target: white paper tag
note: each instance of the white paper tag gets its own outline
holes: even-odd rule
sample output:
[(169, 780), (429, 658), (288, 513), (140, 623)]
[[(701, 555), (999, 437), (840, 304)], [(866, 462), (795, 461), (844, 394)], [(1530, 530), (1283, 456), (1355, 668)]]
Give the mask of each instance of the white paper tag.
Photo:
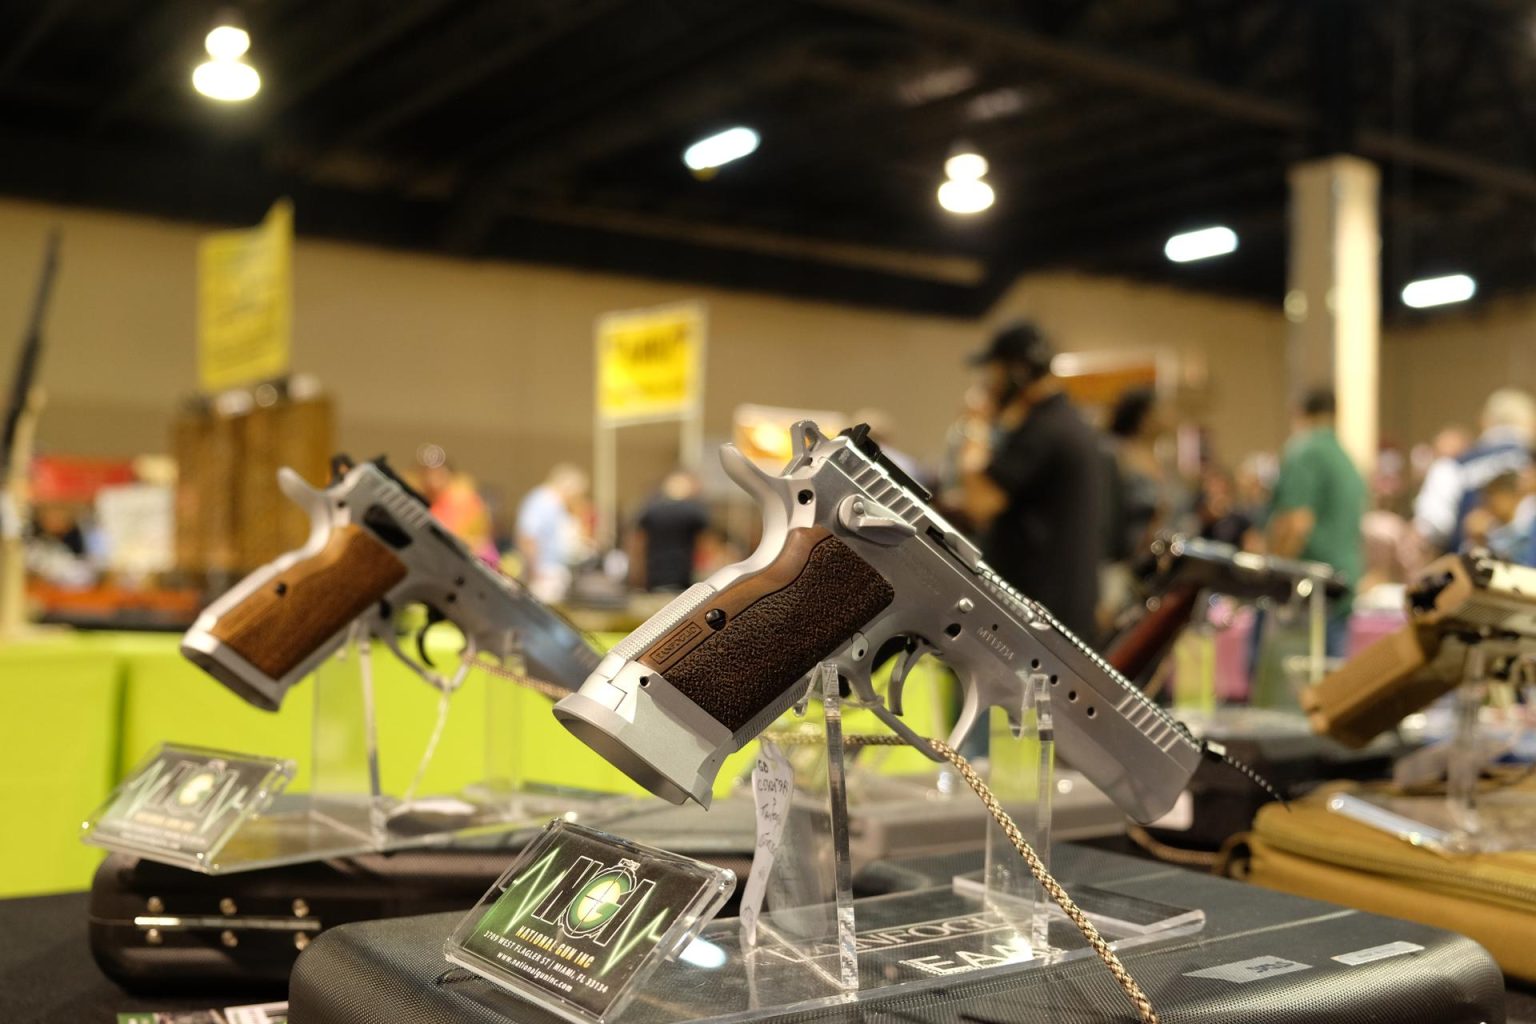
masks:
[(1215, 967), (1184, 973), (1186, 977), (1207, 978), (1243, 984), (1275, 976), (1311, 969), (1310, 965), (1274, 956), (1260, 956)]
[(743, 941), (749, 944), (755, 943), (758, 921), (768, 884), (785, 830), (793, 796), (793, 773), (791, 765), (778, 746), (769, 738), (760, 739), (758, 753), (752, 776), (754, 802), (756, 813), (756, 846), (752, 865), (742, 897), (740, 913)]
[(1148, 827), (1171, 831), (1188, 831), (1194, 823), (1193, 798), (1189, 790), (1181, 792), (1172, 808), (1163, 816), (1150, 823)]
[(1353, 966), (1422, 951), (1424, 947), (1410, 942), (1400, 941), (1359, 950), (1332, 957), (1331, 959), (1342, 964)]
[(224, 1015), (228, 1024), (281, 1024), (287, 1020), (288, 1002), (272, 1003), (241, 1006), (225, 1008)]

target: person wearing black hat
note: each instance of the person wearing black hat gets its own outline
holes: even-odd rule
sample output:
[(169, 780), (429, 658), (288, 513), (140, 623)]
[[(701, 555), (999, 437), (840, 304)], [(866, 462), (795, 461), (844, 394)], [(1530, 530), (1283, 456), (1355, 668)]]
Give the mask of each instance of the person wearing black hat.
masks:
[(1098, 573), (1102, 557), (1105, 476), (1100, 440), (1072, 403), (1051, 368), (1054, 351), (1035, 325), (1022, 322), (1003, 327), (971, 362), (981, 369), (992, 412), (989, 418), (970, 422), (959, 457), (959, 502), (966, 517), (980, 532), (981, 548), (994, 569), (1026, 595), (1042, 603), (1069, 628), (1091, 643), (1097, 636)]

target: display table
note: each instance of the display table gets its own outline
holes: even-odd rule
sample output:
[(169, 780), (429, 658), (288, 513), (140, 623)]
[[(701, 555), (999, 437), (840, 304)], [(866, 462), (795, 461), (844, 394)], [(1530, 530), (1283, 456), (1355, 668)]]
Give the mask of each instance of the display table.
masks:
[[(104, 977), (91, 959), (87, 940), (87, 896), (83, 892), (0, 901), (0, 1016), (14, 1024), (86, 1024), (112, 1021), (116, 1013), (126, 1011), (192, 1009), (259, 1001), (271, 993), (226, 991), (199, 997), (136, 997), (125, 993)], [(1507, 1020), (1509, 1024), (1536, 1024), (1536, 996), (1526, 989), (1506, 989), (1506, 1017), (1489, 1017), (1487, 1021)], [(1131, 864), (1117, 857), (1137, 883), (1161, 891), (1183, 871), (1143, 861)], [(1063, 998), (1084, 987), (1109, 993), (1115, 989), (1107, 977), (1095, 980), (1096, 962), (1075, 966), (1072, 980), (1063, 982)], [(1191, 1017), (1175, 1010), (1163, 1018), (1171, 1024), (1189, 1024), (1218, 1018)], [(1072, 847), (1058, 847), (1057, 862), (1062, 863)], [(1259, 899), (1272, 898), (1274, 894), (1259, 894)]]
[[(1502, 978), (1488, 954), (1471, 940), (1439, 930), (1067, 844), (1054, 845), (1051, 864), (1068, 889), (1080, 883), (1204, 910), (1206, 923), (1199, 934), (1130, 949), (1121, 957), (1158, 1008), (1163, 1024), (1339, 1024), (1350, 1021), (1433, 1021), (1437, 1024), (1494, 1024), (1505, 1020)], [(452, 914), (350, 924), (322, 933), (299, 958), (290, 985), (292, 1024), (369, 1024), (394, 1017), (427, 1024), (500, 1024), (506, 1020), (544, 1024), (557, 1018), (503, 995), (466, 971), (445, 970), (440, 945), (462, 916)], [(932, 931), (876, 932), (884, 946), (910, 945), (911, 957), (896, 968), (942, 972), (944, 987), (863, 1003), (763, 1016), (762, 1020), (950, 1022), (1050, 1021), (1054, 1024), (1120, 1024), (1133, 1019), (1128, 1002), (1103, 965), (1091, 957), (1040, 968), (1025, 963), (976, 973), (932, 955)], [(885, 865), (891, 894), (921, 888), (981, 864), (979, 855)]]
[(101, 853), (78, 842), (81, 822), (118, 778), (123, 665), (101, 636), (60, 634), (0, 648), (0, 896), (78, 888), (88, 882)]
[[(173, 742), (294, 759), (299, 767), (292, 789), (305, 789), (314, 740), (311, 686), (296, 686), (275, 715), (250, 706), (179, 655), (177, 634), (48, 632), (0, 647), (0, 833), (0, 898), (86, 888), (101, 854), (79, 842), (80, 823), (103, 802), (114, 785), (160, 743)], [(420, 788), (421, 793), (450, 793), (488, 776), (509, 776), (528, 784), (643, 795), (644, 791), (551, 719), (549, 699), (511, 683), (494, 690), (480, 674), (454, 695), (448, 724)], [(377, 645), (373, 657), (384, 791), (404, 792), (437, 719), (438, 693)], [(914, 669), (906, 688), (907, 719), (923, 734), (943, 736), (952, 720), (956, 694), (947, 670), (927, 658)], [(864, 762), (885, 773), (926, 772), (930, 764), (916, 750), (887, 748), (871, 752)], [(725, 793), (751, 770), (754, 746), (730, 758), (718, 776), (717, 793)], [(429, 640), (428, 651), (439, 665), (453, 663), (457, 648), (450, 635)], [(883, 731), (869, 712), (849, 712), (846, 727), (851, 731)], [(498, 764), (487, 765), (487, 730), (497, 727)], [(612, 646), (623, 634), (595, 634), (599, 647)]]

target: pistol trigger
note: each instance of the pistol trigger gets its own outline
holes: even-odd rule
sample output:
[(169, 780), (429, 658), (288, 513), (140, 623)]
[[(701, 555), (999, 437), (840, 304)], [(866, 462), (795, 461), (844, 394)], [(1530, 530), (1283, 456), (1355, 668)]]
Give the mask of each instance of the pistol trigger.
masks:
[(423, 664), (431, 668), (436, 668), (427, 651), (425, 645), (426, 634), (428, 629), (428, 626), (423, 626), (415, 635), (417, 652)]
[(976, 724), (981, 708), (981, 704), (978, 687), (972, 682), (964, 687), (964, 701), (961, 713), (952, 733), (948, 744), (958, 750)]
[(903, 698), (904, 688), (909, 672), (922, 655), (914, 643), (909, 645), (896, 655), (887, 687), (887, 698), (890, 709), (895, 715), (903, 715)]

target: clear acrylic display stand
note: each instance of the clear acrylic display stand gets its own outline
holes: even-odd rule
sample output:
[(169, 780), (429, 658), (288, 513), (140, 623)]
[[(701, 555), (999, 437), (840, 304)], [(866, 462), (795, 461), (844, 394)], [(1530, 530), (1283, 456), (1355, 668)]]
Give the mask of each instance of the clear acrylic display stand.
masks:
[[(759, 801), (758, 853), (743, 894), (744, 909), (761, 897), (761, 913), (710, 922), (682, 952), (660, 964), (638, 989), (623, 1014), (623, 1024), (656, 1024), (681, 1021), (747, 1021), (834, 1004), (863, 1003), (964, 980), (982, 980), (1093, 954), (1082, 937), (1043, 894), (1000, 827), (988, 826), (984, 871), (941, 887), (856, 900), (852, 897), (846, 767), (850, 743), (844, 734), (836, 668), (825, 664), (813, 672), (811, 690), (824, 704), (824, 730), (810, 742), (822, 745), (823, 757), (789, 759), (775, 756), (783, 737), (765, 744), (754, 783)], [(1003, 723), (992, 743), (992, 785), (1036, 810), (1017, 824), (1043, 859), (1049, 855), (1052, 749), (1048, 699), (1032, 678), (1024, 677), (1017, 732)], [(1070, 878), (1061, 880), (1115, 949), (1193, 933), (1203, 928), (1204, 914), (1074, 884)], [(514, 1001), (502, 1007), (510, 1018), (523, 1014)], [(803, 728), (793, 732), (797, 747), (808, 738)]]
[(1298, 614), (1294, 604), (1270, 609), (1264, 618), (1258, 651), (1259, 657), (1251, 687), (1250, 703), (1256, 706), (1299, 712), (1301, 691), (1307, 686), (1318, 683), (1341, 664), (1340, 660), (1328, 658), (1326, 650), (1327, 620), (1326, 579), (1308, 578), (1299, 583), (1298, 592), (1305, 603), (1304, 614)]
[(1484, 772), (1507, 746), (1491, 736), (1483, 712), (1494, 683), (1489, 677), (1489, 666), (1496, 660), (1509, 667), (1511, 680), (1525, 680), (1528, 692), (1535, 663), (1523, 644), (1490, 640), (1467, 644), (1462, 681), (1454, 696), (1454, 726), (1451, 738), (1444, 744), (1420, 750), (1403, 759), (1395, 773), (1399, 781), (1444, 777), (1445, 796), (1340, 793), (1329, 799), (1330, 810), (1399, 836), (1407, 842), (1450, 854), (1536, 849), (1536, 790), (1527, 785), (1484, 785)]
[[(266, 785), (228, 820), (222, 819), (210, 841), (193, 850), (163, 829), (197, 830), (204, 822), (186, 823), (141, 808), (145, 770), (164, 775), (168, 765), (205, 762), (227, 775), (230, 766), (269, 764), (284, 785), (294, 774), (293, 762), (168, 744), (123, 783), (103, 807), (85, 822), (84, 841), (111, 849), (121, 849), (211, 875), (328, 858), (447, 843), (464, 837), (542, 828), (552, 815), (591, 822), (633, 801), (605, 794), (524, 792), (509, 767), (514, 763), (503, 718), (511, 713), (512, 701), (503, 691), (518, 684), (487, 672), (469, 671), (461, 684), (441, 694), (437, 721), (424, 749), (383, 752), (412, 762), (411, 782), (401, 793), (388, 792), (383, 781), (373, 679), (373, 649), (366, 633), (358, 630), (309, 680), (314, 708), (309, 783), (304, 792), (282, 791), (283, 785)], [(452, 794), (422, 794), (421, 786), (453, 708), (473, 693), (483, 694), (487, 709), (486, 780)], [(124, 842), (125, 829), (100, 827), (121, 820), (121, 810), (131, 803), (137, 816), (132, 843)], [(515, 639), (509, 638), (501, 663), (515, 673), (522, 666)]]

